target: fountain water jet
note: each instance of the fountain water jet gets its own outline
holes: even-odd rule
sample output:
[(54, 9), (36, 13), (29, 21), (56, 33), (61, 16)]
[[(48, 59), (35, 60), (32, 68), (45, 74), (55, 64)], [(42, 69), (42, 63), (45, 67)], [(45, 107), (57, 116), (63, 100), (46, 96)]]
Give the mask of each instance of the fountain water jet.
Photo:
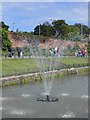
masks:
[[(40, 73), (43, 83), (45, 91), (46, 96), (45, 100), (43, 97), (37, 99), (38, 101), (42, 101), (45, 102), (45, 101), (49, 102), (53, 102), (58, 101), (58, 98), (50, 98), (50, 94), (52, 86), (52, 84), (54, 80), (55, 74), (54, 76), (55, 69), (56, 71), (59, 66), (60, 68), (60, 62), (58, 61), (58, 57), (56, 55), (59, 55), (59, 51), (58, 50), (58, 54), (54, 53), (56, 52), (54, 48), (57, 47), (58, 42), (56, 42), (56, 45), (55, 43), (52, 49), (51, 45), (51, 41), (50, 41), (43, 43), (44, 47), (44, 48), (39, 45), (41, 44), (39, 40), (32, 40), (31, 44), (31, 48), (30, 50), (32, 54), (32, 58), (33, 56), (36, 63)], [(61, 48), (60, 51), (61, 53)]]

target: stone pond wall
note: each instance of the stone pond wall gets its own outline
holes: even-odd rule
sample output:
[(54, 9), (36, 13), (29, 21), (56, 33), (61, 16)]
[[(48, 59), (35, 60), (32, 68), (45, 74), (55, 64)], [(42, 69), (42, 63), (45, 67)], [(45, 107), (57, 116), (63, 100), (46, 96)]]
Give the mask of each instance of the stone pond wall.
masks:
[[(0, 78), (0, 85), (1, 87), (13, 85), (19, 84), (23, 84), (28, 83), (32, 81), (36, 81), (40, 80), (38, 81), (42, 80), (40, 74), (41, 73), (28, 73), (30, 74), (26, 74), (17, 76), (4, 77)], [(75, 68), (65, 69), (59, 70), (55, 70), (54, 69), (53, 74), (55, 74), (55, 77), (60, 77), (61, 76), (62, 77), (66, 75), (75, 74), (80, 74), (81, 73), (82, 74), (88, 72), (88, 67), (81, 67), (79, 68)], [(50, 72), (51, 74), (52, 72), (53, 71), (49, 71), (49, 72), (45, 72), (42, 74), (47, 74)]]

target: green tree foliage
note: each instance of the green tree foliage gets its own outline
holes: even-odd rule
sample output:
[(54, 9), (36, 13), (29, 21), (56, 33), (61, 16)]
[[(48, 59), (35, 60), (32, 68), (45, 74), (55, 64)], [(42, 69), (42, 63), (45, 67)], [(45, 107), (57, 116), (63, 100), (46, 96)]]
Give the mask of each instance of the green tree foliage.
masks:
[(53, 26), (56, 32), (57, 30), (58, 34), (58, 35), (62, 35), (64, 30), (64, 26), (65, 28), (68, 24), (65, 23), (65, 20), (54, 20), (52, 23)]
[(0, 28), (2, 28), (6, 30), (10, 29), (9, 28), (8, 24), (7, 26), (2, 20), (0, 23)]
[(46, 36), (51, 37), (54, 33), (53, 25), (52, 27), (51, 24), (47, 21), (44, 22), (44, 23), (36, 26), (34, 30), (34, 35), (39, 35), (40, 34), (42, 36)]
[(89, 33), (90, 28), (86, 25), (84, 25), (80, 23), (75, 23), (74, 26), (78, 28), (79, 28), (80, 32), (80, 34), (83, 34), (84, 35)]
[(11, 42), (8, 37), (8, 32), (9, 26), (7, 25), (2, 21), (0, 23), (0, 43), (2, 46), (2, 51), (6, 52), (10, 50), (11, 48)]
[(57, 31), (58, 31), (59, 36), (62, 36), (60, 37), (64, 39), (68, 39), (68, 37), (69, 37), (71, 36), (68, 36), (72, 34), (73, 36), (79, 34), (79, 32), (80, 32), (78, 28), (73, 26), (74, 25), (69, 25), (64, 21), (66, 20), (56, 20), (58, 21), (53, 21), (52, 23), (54, 27), (56, 30)]
[(90, 42), (89, 40), (87, 48), (88, 54), (90, 57)]
[[(42, 29), (43, 32), (42, 35), (50, 37), (54, 34), (54, 30), (52, 26), (48, 24), (43, 23), (45, 24), (41, 25), (43, 26)], [(43, 33), (44, 33), (44, 34), (43, 35)]]
[(80, 37), (79, 36), (80, 32), (79, 28), (76, 27), (72, 25), (70, 25), (69, 28), (70, 29), (66, 32), (68, 33), (67, 38), (70, 40), (78, 41)]
[(9, 51), (11, 47), (11, 42), (8, 38), (8, 31), (4, 30), (6, 29), (2, 29), (0, 30), (2, 33), (2, 50), (5, 51)]
[(80, 25), (78, 24), (73, 25), (69, 25), (64, 21), (66, 20), (53, 20), (51, 24), (47, 21), (42, 24), (36, 26), (34, 30), (34, 35), (39, 35), (51, 37), (54, 36), (59, 37), (63, 39), (78, 40), (81, 38), (77, 36), (81, 35), (80, 34)]

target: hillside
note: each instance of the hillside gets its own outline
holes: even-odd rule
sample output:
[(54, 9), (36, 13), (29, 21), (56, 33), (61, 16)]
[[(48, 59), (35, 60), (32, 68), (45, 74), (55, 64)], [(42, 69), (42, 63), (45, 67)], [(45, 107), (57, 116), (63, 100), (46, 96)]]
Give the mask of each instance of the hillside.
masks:
[(14, 36), (12, 32), (9, 32), (9, 36), (8, 36), (12, 43), (12, 46), (17, 47), (19, 45), (21, 47), (23, 47), (29, 45), (27, 41), (28, 40), (22, 39), (21, 39), (19, 35), (18, 40), (16, 36), (15, 38), (15, 34)]
[[(87, 43), (83, 42), (76, 42), (68, 40), (67, 42), (67, 40), (63, 40), (54, 38), (50, 38), (52, 39), (49, 39), (47, 45), (44, 43), (40, 43), (39, 47), (40, 45), (40, 47), (45, 49), (46, 47), (49, 48), (55, 48), (57, 46), (59, 48), (64, 48), (68, 46), (69, 46), (73, 47), (77, 44), (81, 49), (84, 48), (86, 49), (87, 47)], [(11, 40), (12, 44), (12, 46), (17, 47), (19, 44), (20, 47), (29, 46), (30, 43), (28, 42), (26, 37), (25, 36), (23, 37), (21, 36), (15, 37), (15, 35), (12, 35), (14, 34), (10, 32), (9, 35), (9, 39)]]
[[(75, 42), (68, 40), (70, 41), (63, 40), (59, 40), (61, 39), (57, 40), (59, 39), (49, 39), (49, 41), (47, 47), (48, 49), (48, 47), (51, 48), (49, 47), (54, 48), (57, 46), (59, 48), (64, 48), (68, 46), (69, 46), (73, 47), (77, 44), (81, 49), (84, 48), (86, 49), (87, 47), (87, 43), (79, 42)], [(46, 48), (46, 45), (42, 43), (41, 42), (40, 47), (45, 48)]]

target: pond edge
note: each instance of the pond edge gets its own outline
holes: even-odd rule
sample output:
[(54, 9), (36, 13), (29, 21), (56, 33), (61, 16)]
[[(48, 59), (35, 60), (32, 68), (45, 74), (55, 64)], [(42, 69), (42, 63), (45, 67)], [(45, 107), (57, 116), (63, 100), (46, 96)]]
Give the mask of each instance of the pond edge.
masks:
[[(20, 85), (30, 83), (32, 81), (38, 81), (42, 80), (40, 73), (40, 72), (36, 73), (30, 73), (21, 75), (17, 75), (13, 76), (5, 77), (0, 78), (0, 87), (10, 86), (15, 85)], [(61, 78), (65, 76), (75, 74), (81, 75), (84, 74), (82, 75), (87, 74), (88, 75), (89, 70), (90, 72), (90, 67), (86, 66), (87, 67), (83, 67), (73, 68), (75, 67), (68, 69), (70, 68), (66, 69), (56, 70), (45, 72), (44, 73), (44, 74), (48, 74), (49, 72), (52, 73), (52, 71), (57, 79), (57, 77), (61, 77)]]

